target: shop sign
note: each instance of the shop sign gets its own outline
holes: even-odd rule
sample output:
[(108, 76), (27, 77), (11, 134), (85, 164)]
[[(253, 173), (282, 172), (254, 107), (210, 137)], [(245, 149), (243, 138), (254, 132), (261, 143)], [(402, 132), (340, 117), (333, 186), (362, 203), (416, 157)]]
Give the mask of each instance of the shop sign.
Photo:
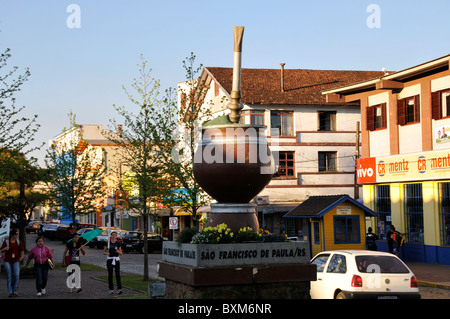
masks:
[(445, 179), (450, 177), (450, 151), (436, 151), (417, 154), (399, 155), (395, 156), (363, 158), (357, 160), (357, 183), (361, 184), (391, 182), (412, 181), (424, 180)]
[(351, 215), (351, 206), (337, 206), (336, 209), (336, 214), (339, 215)]

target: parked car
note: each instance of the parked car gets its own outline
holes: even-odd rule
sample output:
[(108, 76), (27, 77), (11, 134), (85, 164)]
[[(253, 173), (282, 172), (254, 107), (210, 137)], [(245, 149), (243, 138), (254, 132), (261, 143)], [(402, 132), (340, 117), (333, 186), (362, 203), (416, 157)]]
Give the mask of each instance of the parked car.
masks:
[(26, 227), (25, 228), (26, 233), (37, 233), (38, 226), (43, 222), (39, 221), (30, 221)]
[(81, 236), (82, 235), (87, 232), (91, 231), (92, 230), (96, 228), (87, 227), (89, 228), (82, 228), (77, 231), (77, 234)]
[(63, 224), (57, 224), (51, 223), (44, 225), (44, 226), (42, 230), (43, 232), (43, 237), (48, 239), (53, 240), (56, 238), (56, 231), (58, 227), (62, 225)]
[(78, 231), (78, 230), (86, 227), (95, 228), (96, 228), (96, 225), (92, 224), (81, 223), (72, 223), (66, 227), (60, 227), (57, 229), (55, 239), (60, 240), (64, 243), (65, 243), (72, 237), (73, 233)]
[[(124, 252), (137, 251), (143, 254), (144, 250), (144, 233), (137, 231), (130, 231), (124, 238), (122, 248)], [(148, 252), (150, 253), (154, 251), (162, 251), (162, 244), (164, 240), (159, 234), (155, 233), (147, 233)]]
[(73, 231), (71, 227), (69, 225), (61, 224), (56, 228), (55, 236), (54, 240), (60, 240), (64, 243), (71, 238), (72, 231)]
[[(107, 243), (107, 238), (108, 236), (107, 231), (107, 227), (97, 227), (103, 230), (103, 232), (88, 243), (88, 246), (91, 248), (96, 247), (100, 249), (102, 249)], [(120, 231), (120, 229), (113, 227), (111, 227), (111, 231), (116, 231), (116, 232)]]
[(399, 258), (394, 255), (389, 253), (363, 250), (350, 250), (346, 251), (325, 251), (318, 254), (310, 261), (317, 266), (317, 280), (311, 282), (310, 294), (312, 299), (342, 299), (365, 298), (391, 299), (410, 298), (420, 298), (418, 283), (413, 273)]

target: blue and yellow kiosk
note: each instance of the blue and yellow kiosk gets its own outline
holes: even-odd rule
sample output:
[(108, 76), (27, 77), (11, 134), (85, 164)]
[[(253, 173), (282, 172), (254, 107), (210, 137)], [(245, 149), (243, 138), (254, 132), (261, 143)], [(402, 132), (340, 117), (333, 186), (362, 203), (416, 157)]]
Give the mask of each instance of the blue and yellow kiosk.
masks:
[(308, 225), (311, 256), (315, 256), (319, 252), (327, 250), (358, 249), (366, 249), (365, 230), (366, 230), (365, 223), (366, 217), (375, 217), (375, 212), (365, 206), (347, 195), (331, 195), (327, 196), (311, 196), (305, 201), (284, 215), (283, 218), (294, 218), (303, 219), (303, 225), (306, 219)]

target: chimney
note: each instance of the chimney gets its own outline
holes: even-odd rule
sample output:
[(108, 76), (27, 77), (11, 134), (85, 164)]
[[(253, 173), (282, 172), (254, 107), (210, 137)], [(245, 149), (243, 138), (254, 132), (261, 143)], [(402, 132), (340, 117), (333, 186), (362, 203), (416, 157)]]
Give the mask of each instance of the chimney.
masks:
[(281, 92), (282, 92), (286, 91), (284, 89), (284, 67), (285, 63), (280, 63), (281, 67)]
[(121, 124), (118, 124), (117, 127), (117, 135), (120, 137), (122, 137), (123, 133), (123, 128)]

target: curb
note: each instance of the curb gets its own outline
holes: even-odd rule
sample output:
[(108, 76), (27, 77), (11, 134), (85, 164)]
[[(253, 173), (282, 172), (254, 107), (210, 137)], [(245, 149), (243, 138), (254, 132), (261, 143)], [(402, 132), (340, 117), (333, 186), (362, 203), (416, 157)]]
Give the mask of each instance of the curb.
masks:
[(450, 285), (444, 284), (435, 283), (431, 282), (422, 281), (418, 281), (419, 286), (427, 287), (440, 288), (450, 290)]

